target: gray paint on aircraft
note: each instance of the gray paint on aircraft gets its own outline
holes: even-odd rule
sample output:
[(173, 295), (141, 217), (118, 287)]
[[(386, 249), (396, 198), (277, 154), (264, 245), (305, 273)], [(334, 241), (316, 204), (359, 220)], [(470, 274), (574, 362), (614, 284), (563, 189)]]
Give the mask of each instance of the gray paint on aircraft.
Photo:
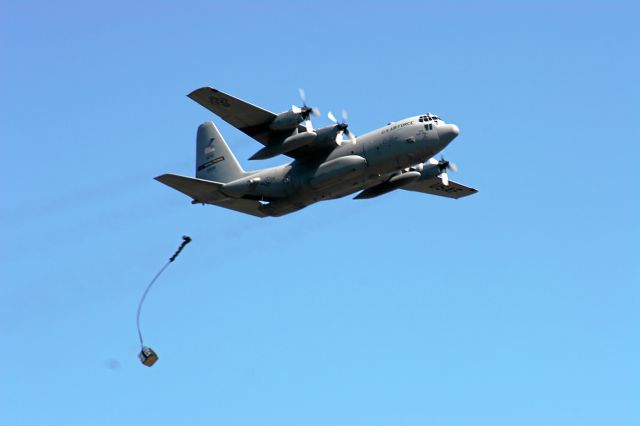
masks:
[[(196, 141), (196, 178), (167, 174), (156, 177), (157, 180), (191, 197), (194, 203), (212, 204), (260, 217), (285, 215), (319, 201), (337, 198), (359, 192), (358, 199), (371, 198), (396, 189), (403, 189), (454, 198), (458, 198), (473, 194), (478, 190), (442, 178), (450, 163), (431, 159), (459, 135), (458, 127), (430, 114), (412, 117), (392, 123), (358, 137), (354, 143), (346, 137), (339, 145), (335, 138), (348, 126), (343, 123), (312, 130), (317, 135), (304, 138), (294, 136), (307, 130), (291, 111), (275, 114), (211, 88), (201, 88), (189, 94), (191, 98), (267, 147), (269, 153), (280, 152), (295, 159), (289, 164), (248, 172), (243, 169), (217, 128), (211, 121), (199, 126)], [(286, 146), (290, 140), (297, 140), (295, 149)]]

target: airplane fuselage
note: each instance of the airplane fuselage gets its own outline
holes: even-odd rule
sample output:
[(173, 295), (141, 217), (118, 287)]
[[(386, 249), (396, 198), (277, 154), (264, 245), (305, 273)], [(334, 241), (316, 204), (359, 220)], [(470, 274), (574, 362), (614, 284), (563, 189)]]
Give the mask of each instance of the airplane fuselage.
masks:
[[(327, 154), (319, 158), (295, 160), (291, 163), (250, 173), (234, 185), (240, 188), (245, 198), (255, 199), (265, 202), (261, 209), (270, 216), (280, 216), (303, 208), (318, 201), (339, 198), (380, 184), (399, 172), (422, 163), (444, 149), (458, 134), (458, 128), (439, 119), (426, 121), (426, 116), (414, 116), (385, 126), (358, 137), (356, 143), (346, 140)], [(229, 190), (233, 190), (234, 182), (229, 185)]]

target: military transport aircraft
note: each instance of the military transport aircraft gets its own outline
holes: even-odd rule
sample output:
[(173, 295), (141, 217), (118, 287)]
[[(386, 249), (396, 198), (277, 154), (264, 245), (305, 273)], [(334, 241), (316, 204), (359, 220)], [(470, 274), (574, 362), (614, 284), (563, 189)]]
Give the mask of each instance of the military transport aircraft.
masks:
[(189, 97), (227, 122), (265, 146), (249, 159), (254, 160), (271, 158), (281, 154), (291, 157), (294, 161), (285, 165), (248, 172), (242, 168), (213, 122), (202, 123), (197, 130), (196, 153), (196, 178), (164, 173), (155, 179), (191, 197), (193, 203), (211, 204), (260, 217), (286, 215), (319, 201), (339, 198), (360, 191), (354, 199), (368, 199), (399, 189), (459, 199), (478, 191), (448, 179), (447, 170), (456, 170), (455, 165), (443, 159), (437, 160), (432, 158), (447, 146), (460, 132), (456, 124), (448, 124), (436, 115), (427, 114), (406, 118), (357, 137), (348, 129), (345, 111), (340, 123), (331, 112), (327, 117), (335, 124), (314, 130), (309, 115), (319, 115), (317, 109), (308, 106), (301, 89), (302, 107), (294, 106), (288, 111), (276, 114), (209, 87), (202, 87), (190, 93)]

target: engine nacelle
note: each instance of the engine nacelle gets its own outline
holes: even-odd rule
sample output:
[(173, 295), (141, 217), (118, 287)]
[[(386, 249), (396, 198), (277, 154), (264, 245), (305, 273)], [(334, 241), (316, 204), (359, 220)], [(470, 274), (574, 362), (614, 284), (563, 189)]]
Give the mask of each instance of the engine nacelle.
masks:
[(313, 142), (317, 135), (315, 132), (303, 132), (301, 133), (295, 133), (287, 138), (279, 145), (270, 145), (263, 148), (250, 157), (250, 160), (257, 160), (271, 158), (281, 154), (285, 154), (289, 152), (310, 144)]
[(441, 174), (442, 172), (437, 165), (429, 164), (427, 163), (423, 165), (419, 171), (421, 175), (420, 180), (429, 180)]
[(280, 131), (291, 130), (296, 128), (303, 120), (301, 115), (292, 111), (287, 111), (277, 115), (275, 119), (269, 124), (270, 130)]
[(338, 129), (334, 126), (330, 126), (319, 129), (315, 129), (317, 136), (314, 141), (315, 146), (329, 146), (336, 145), (336, 138), (338, 133)]

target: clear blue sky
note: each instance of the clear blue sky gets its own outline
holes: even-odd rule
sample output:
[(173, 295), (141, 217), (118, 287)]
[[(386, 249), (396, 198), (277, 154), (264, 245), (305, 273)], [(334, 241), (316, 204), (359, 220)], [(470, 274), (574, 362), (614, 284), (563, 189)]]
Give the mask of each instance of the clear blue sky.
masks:
[[(7, 425), (398, 425), (640, 425), (640, 175), (638, 171), (640, 95), (640, 7), (637, 2), (307, 2), (29, 2), (3, 2), (0, 6), (0, 184), (2, 188), (0, 267), (0, 424)], [(191, 206), (189, 199), (151, 179), (162, 172), (194, 175), (195, 128), (205, 120), (215, 120), (246, 169), (287, 161), (286, 157), (251, 165), (247, 160), (260, 146), (184, 96), (199, 86), (212, 85), (276, 112), (298, 102), (297, 87), (305, 87), (310, 103), (325, 112), (346, 107), (356, 135), (404, 117), (431, 111), (460, 126), (462, 135), (444, 152), (461, 170), (452, 178), (480, 189), (479, 195), (456, 201), (400, 191), (369, 201), (340, 200), (317, 204), (288, 217), (260, 219), (209, 206)], [(141, 320), (147, 343), (158, 351), (161, 360), (152, 368), (140, 366), (134, 313), (143, 288), (176, 248), (183, 233), (195, 239), (149, 295)]]

